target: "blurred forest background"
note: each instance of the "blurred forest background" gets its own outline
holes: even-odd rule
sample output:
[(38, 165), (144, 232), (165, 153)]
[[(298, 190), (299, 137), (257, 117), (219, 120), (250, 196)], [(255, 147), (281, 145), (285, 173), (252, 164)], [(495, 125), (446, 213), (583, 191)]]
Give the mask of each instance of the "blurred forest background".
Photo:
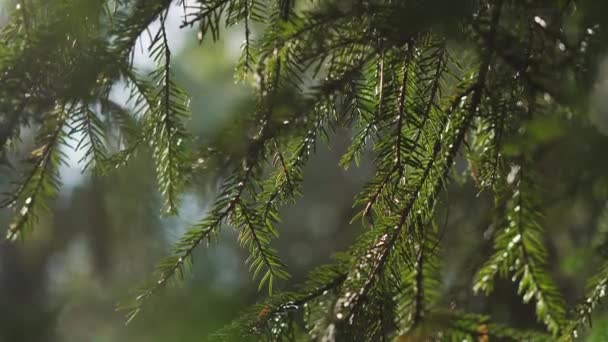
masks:
[[(192, 274), (181, 287), (165, 289), (129, 326), (124, 326), (124, 317), (115, 311), (115, 304), (129, 295), (129, 290), (148, 276), (157, 262), (188, 225), (202, 217), (216, 185), (202, 180), (185, 195), (179, 218), (160, 217), (153, 163), (144, 156), (106, 177), (84, 176), (77, 162), (80, 158), (74, 151), (66, 151), (73, 163), (62, 168), (63, 189), (53, 208), (54, 217), (41, 220), (40, 225), (26, 243), (0, 244), (0, 341), (198, 341), (229, 322), (261, 296), (247, 271), (247, 252), (239, 247), (233, 230), (223, 229), (222, 243), (197, 250)], [(607, 213), (608, 183), (606, 149), (608, 145), (608, 63), (598, 75), (595, 91), (590, 96), (589, 114), (596, 127), (564, 128), (557, 122), (536, 122), (533, 136), (546, 146), (542, 160), (542, 170), (547, 170), (545, 189), (551, 202), (546, 217), (551, 256), (561, 262), (552, 264), (559, 285), (570, 304), (579, 298), (583, 289), (573, 281), (591, 275), (597, 264), (595, 249), (608, 243), (608, 223), (598, 229), (598, 218)], [(350, 205), (354, 196), (373, 173), (371, 162), (345, 172), (337, 163), (348, 143), (348, 131), (337, 131), (331, 145), (320, 144), (315, 155), (305, 170), (303, 197), (297, 204), (282, 208), (281, 238), (275, 244), (292, 275), (291, 280), (278, 284), (281, 289), (302, 280), (307, 271), (329, 260), (329, 255), (348, 246), (361, 231), (359, 224), (349, 224), (354, 212)], [(213, 137), (239, 115), (245, 115), (252, 104), (250, 90), (234, 82), (233, 71), (240, 52), (242, 33), (228, 31), (219, 43), (205, 42), (200, 48), (195, 33), (188, 34), (176, 29), (170, 33), (178, 81), (192, 97), (192, 119), (187, 127), (199, 138)], [(449, 208), (443, 208), (444, 224), (451, 227), (442, 238), (447, 255), (443, 283), (446, 292), (471, 287), (471, 278), (485, 256), (473, 251), (490, 250), (492, 199), (481, 193), (474, 202), (477, 191), (470, 178), (461, 177), (462, 181), (451, 186)], [(509, 322), (518, 327), (536, 327), (533, 311), (518, 302), (515, 287), (505, 281), (489, 299), (469, 294), (452, 297), (452, 305), (490, 314), (499, 322)], [(608, 341), (608, 317), (594, 321), (590, 341)], [(143, 72), (152, 66), (142, 49), (134, 61)], [(10, 169), (3, 165), (0, 176), (0, 190), (7, 190)], [(126, 101), (126, 91), (116, 88), (115, 97)], [(7, 18), (5, 8), (0, 6), (0, 27)], [(168, 21), (180, 21), (178, 11), (172, 11)], [(10, 218), (3, 212), (0, 222), (4, 227)], [(224, 142), (229, 145), (239, 136), (231, 137)], [(23, 139), (27, 141), (29, 132), (24, 132)]]

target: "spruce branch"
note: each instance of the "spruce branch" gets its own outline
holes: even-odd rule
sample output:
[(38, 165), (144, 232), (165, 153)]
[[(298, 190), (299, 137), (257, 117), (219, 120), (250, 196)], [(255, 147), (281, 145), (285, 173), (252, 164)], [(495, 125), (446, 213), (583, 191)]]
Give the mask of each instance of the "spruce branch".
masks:
[(534, 299), (536, 303), (536, 311), (538, 319), (543, 322), (554, 336), (559, 335), (565, 323), (565, 312), (563, 300), (549, 275), (544, 269), (546, 265), (547, 253), (542, 241), (542, 227), (540, 223), (541, 216), (537, 211), (530, 179), (533, 176), (528, 175), (524, 176), (523, 166), (518, 166), (517, 183), (511, 200), (508, 206), (507, 225), (495, 238), (495, 253), (491, 258), (481, 269), (476, 276), (474, 290), (488, 293), (493, 290), (492, 280), (499, 273), (503, 276), (513, 275), (513, 280), (519, 280), (519, 287), (518, 291), (523, 297), (524, 303)]
[[(16, 209), (7, 236), (13, 240), (34, 227), (60, 189), (58, 166), (64, 161), (63, 147), (78, 134), (75, 149), (86, 154), (80, 162), (86, 172), (99, 172), (124, 165), (135, 153), (150, 145), (164, 212), (177, 213), (181, 193), (199, 171), (190, 154), (194, 143), (186, 128), (188, 97), (175, 81), (175, 57), (169, 47), (167, 14), (175, 3), (183, 13), (182, 27), (198, 27), (198, 41), (223, 37), (224, 29), (238, 25), (245, 37), (236, 77), (254, 82), (260, 96), (254, 113), (247, 114), (242, 126), (253, 135), (235, 154), (213, 142), (201, 145), (205, 158), (221, 161), (220, 187), (208, 212), (183, 235), (155, 269), (151, 282), (136, 291), (135, 298), (122, 306), (130, 322), (162, 288), (184, 276), (199, 246), (214, 241), (225, 225), (233, 226), (249, 256), (246, 261), (254, 279), (273, 293), (214, 339), (219, 340), (390, 340), (530, 340), (575, 339), (603, 300), (608, 279), (605, 266), (590, 281), (586, 295), (569, 316), (565, 314), (564, 302), (548, 271), (548, 252), (543, 241), (551, 237), (542, 226), (537, 166), (524, 151), (546, 142), (524, 111), (545, 113), (568, 126), (581, 118), (574, 115), (581, 89), (587, 89), (604, 46), (605, 35), (586, 3), (469, 1), (457, 10), (445, 1), (434, 2), (430, 12), (422, 1), (315, 1), (306, 4), (288, 0), (232, 0), (186, 1), (100, 1), (86, 5), (20, 0), (0, 32), (0, 162), (6, 163), (29, 125), (37, 131), (29, 168), (2, 204)], [(371, 226), (335, 262), (312, 273), (305, 285), (277, 294), (277, 280), (289, 276), (273, 245), (279, 234), (280, 206), (296, 201), (301, 194), (305, 167), (320, 140), (329, 140), (337, 129), (352, 128), (352, 142), (339, 163), (345, 168), (359, 163), (364, 153), (371, 153), (374, 175), (354, 200), (358, 218)], [(475, 277), (475, 291), (491, 292), (499, 275), (517, 282), (524, 302), (534, 301), (537, 318), (547, 326), (548, 334), (508, 328), (481, 315), (441, 309), (440, 232), (436, 225), (439, 196), (452, 177), (461, 171), (460, 152), (464, 151), (473, 180), (481, 190), (492, 187), (497, 212), (504, 216), (494, 241), (494, 253)], [(139, 75), (132, 64), (136, 46), (147, 33), (152, 42), (147, 51), (157, 64), (150, 75)], [(110, 99), (110, 91), (124, 82), (129, 89), (129, 103), (124, 107)], [(570, 146), (569, 140), (559, 144), (548, 141), (547, 148)], [(531, 134), (520, 141), (516, 135), (525, 131)], [(552, 110), (569, 114), (549, 115)]]
[(235, 171), (233, 175), (225, 180), (220, 193), (208, 215), (199, 222), (191, 227), (187, 231), (171, 249), (170, 255), (162, 260), (156, 267), (151, 281), (145, 285), (136, 290), (135, 299), (118, 305), (117, 310), (126, 312), (127, 324), (134, 319), (148, 300), (178, 274), (182, 278), (192, 259), (193, 251), (204, 241), (211, 242), (221, 227), (235, 212), (240, 204), (248, 182), (250, 182), (255, 163), (253, 158), (248, 158), (243, 169)]
[(167, 11), (173, 0), (161, 0), (159, 1), (137, 1), (133, 6), (132, 12), (128, 13), (123, 13), (117, 14), (116, 22), (113, 28), (113, 32), (116, 38), (113, 48), (120, 57), (121, 61), (127, 61), (131, 64), (134, 49), (137, 41), (149, 28), (153, 22), (160, 18), (161, 14)]
[(56, 197), (59, 191), (60, 184), (58, 172), (59, 165), (64, 162), (65, 155), (60, 150), (60, 146), (65, 144), (65, 138), (64, 125), (69, 116), (69, 111), (64, 111), (64, 106), (58, 106), (53, 113), (50, 113), (43, 125), (36, 139), (37, 148), (30, 153), (28, 162), (32, 164), (31, 169), (23, 178), (14, 192), (8, 194), (7, 198), (0, 204), (0, 208), (13, 207), (17, 211), (8, 227), (5, 239), (12, 241), (24, 236), (25, 233), (32, 230), (38, 222), (40, 216), (49, 210), (47, 203)]
[(250, 256), (247, 262), (250, 264), (254, 279), (260, 278), (260, 273), (265, 267), (266, 271), (261, 277), (258, 287), (259, 290), (266, 284), (268, 284), (268, 292), (272, 295), (274, 278), (285, 279), (290, 275), (285, 270), (286, 267), (280, 259), (277, 252), (270, 245), (271, 238), (275, 238), (279, 235), (274, 228), (271, 221), (267, 219), (263, 221), (254, 208), (248, 208), (243, 204), (239, 202), (238, 207), (237, 216), (241, 219), (233, 220), (237, 225), (242, 227), (239, 236), (239, 241), (243, 246), (247, 246), (250, 252)]
[[(343, 296), (337, 301), (334, 311), (337, 319), (349, 321), (356, 312), (374, 283), (384, 270), (391, 252), (400, 239), (403, 228), (411, 217), (411, 212), (427, 182), (431, 183), (430, 187), (432, 190), (428, 198), (422, 198), (425, 204), (433, 204), (452, 165), (456, 154), (459, 150), (473, 118), (478, 111), (486, 81), (488, 70), (492, 57), (492, 46), (490, 46), (479, 68), (479, 74), (471, 90), (473, 94), (466, 114), (451, 126), (456, 128), (453, 139), (449, 144), (444, 144), (449, 146), (446, 157), (438, 177), (434, 180), (429, 179), (436, 162), (441, 163), (437, 160), (444, 145), (443, 139), (437, 139), (430, 157), (408, 200), (402, 208), (396, 225), (387, 227), (384, 231), (365, 253), (369, 256), (363, 259), (364, 261), (355, 265), (353, 271), (359, 279), (363, 274), (365, 280), (354, 294)], [(501, 3), (493, 11), (493, 28), (497, 26), (500, 15)], [(455, 119), (446, 114), (447, 122)], [(454, 103), (451, 108), (455, 107)]]
[(151, 75), (156, 84), (157, 88), (154, 98), (158, 104), (152, 112), (148, 120), (150, 127), (150, 135), (146, 138), (152, 147), (160, 191), (163, 197), (163, 211), (168, 214), (176, 214), (179, 201), (179, 196), (186, 182), (186, 175), (183, 171), (186, 167), (188, 158), (186, 145), (188, 145), (189, 138), (183, 123), (189, 114), (189, 100), (186, 94), (173, 82), (171, 69), (172, 65), (171, 55), (166, 32), (164, 16), (161, 12), (160, 17), (161, 25), (150, 47), (150, 53), (159, 65), (158, 69), (154, 70)]
[(435, 311), (430, 314), (435, 315), (432, 321), (445, 322), (448, 328), (441, 330), (453, 340), (467, 340), (471, 339), (481, 341), (492, 340), (496, 339), (502, 341), (532, 341), (536, 342), (551, 341), (551, 337), (548, 334), (535, 331), (529, 331), (511, 328), (502, 324), (495, 323), (488, 316), (470, 313), (458, 312)]
[[(598, 272), (586, 281), (586, 291), (584, 296), (571, 312), (572, 319), (568, 321), (561, 333), (560, 340), (565, 342), (579, 339), (579, 332), (587, 326), (591, 327), (592, 323), (592, 313), (597, 310), (605, 296), (608, 286), (608, 262), (603, 261)], [(604, 234), (608, 225), (608, 205), (602, 212), (598, 220), (598, 231)]]
[(105, 143), (105, 129), (104, 124), (93, 110), (86, 103), (80, 105), (73, 115), (72, 128), (68, 135), (69, 136), (75, 133), (79, 133), (83, 136), (78, 142), (74, 149), (77, 151), (83, 151), (84, 155), (79, 161), (83, 166), (83, 171), (91, 168), (98, 173), (102, 173), (105, 171), (108, 155)]
[[(151, 117), (156, 109), (158, 104), (155, 99), (154, 86), (147, 81), (138, 77), (134, 70), (122, 67), (121, 70), (122, 77), (127, 84), (129, 91), (129, 96), (126, 102), (133, 108), (130, 112), (122, 117), (119, 121), (127, 126), (121, 124), (120, 128), (130, 139), (124, 142), (121, 150), (108, 157), (108, 167), (118, 168), (127, 164), (131, 157), (145, 144), (147, 137), (151, 135), (153, 127), (145, 124), (146, 118)], [(131, 123), (136, 123), (137, 129)]]
[[(397, 221), (393, 224), (382, 228), (383, 232), (365, 252), (366, 253), (361, 262), (355, 264), (349, 275), (352, 279), (365, 279), (354, 292), (348, 292), (348, 296), (341, 296), (334, 309), (335, 316), (339, 320), (350, 320), (364, 302), (366, 296), (383, 272), (392, 252), (403, 236), (404, 227), (411, 220), (415, 220), (416, 213), (411, 213), (417, 201), (422, 201), (426, 204), (431, 204), (437, 196), (444, 179), (452, 165), (452, 161), (461, 145), (472, 117), (476, 111), (478, 103), (472, 102), (470, 109), (463, 118), (451, 118), (451, 113), (456, 105), (452, 104), (446, 114), (447, 122), (453, 122), (452, 127), (456, 127), (453, 138), (454, 140), (449, 144), (450, 150), (446, 152), (446, 160), (443, 164), (441, 175), (435, 179), (432, 178), (435, 163), (441, 163), (438, 159), (445, 143), (440, 138), (436, 141), (431, 155), (428, 159), (420, 177), (416, 179), (416, 182), (409, 198), (401, 208)], [(420, 196), (423, 189), (429, 187), (434, 191), (426, 198)], [(462, 100), (462, 96), (457, 97), (456, 104)], [(473, 102), (478, 97), (473, 97)]]

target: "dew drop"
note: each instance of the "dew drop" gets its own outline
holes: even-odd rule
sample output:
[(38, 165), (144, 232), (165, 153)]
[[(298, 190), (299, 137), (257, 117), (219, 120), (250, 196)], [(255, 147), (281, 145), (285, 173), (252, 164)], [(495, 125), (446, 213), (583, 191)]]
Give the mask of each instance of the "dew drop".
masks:
[(521, 239), (521, 234), (517, 234), (513, 239), (512, 242), (515, 243), (519, 242)]
[(542, 18), (538, 16), (535, 16), (534, 19), (535, 22), (540, 26), (544, 28), (546, 28), (547, 24), (545, 20)]
[(520, 167), (518, 166), (513, 166), (510, 171), (507, 177), (507, 182), (510, 184), (512, 184), (516, 177), (520, 169)]

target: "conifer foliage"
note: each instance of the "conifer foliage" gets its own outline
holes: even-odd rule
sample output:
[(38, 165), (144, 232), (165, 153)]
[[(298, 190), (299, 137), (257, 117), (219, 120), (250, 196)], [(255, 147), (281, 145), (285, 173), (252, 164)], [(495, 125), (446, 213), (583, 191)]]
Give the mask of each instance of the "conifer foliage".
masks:
[[(458, 341), (575, 339), (605, 294), (608, 278), (606, 266), (590, 282), (588, 295), (579, 305), (568, 309), (552, 277), (543, 221), (542, 177), (535, 162), (538, 147), (526, 145), (527, 125), (533, 118), (550, 116), (583, 121), (577, 92), (589, 88), (605, 39), (593, 4), (575, 0), (410, 0), (197, 0), (108, 0), (26, 1), (12, 1), (11, 15), (0, 36), (0, 141), (3, 159), (21, 146), (21, 128), (29, 126), (36, 132), (35, 147), (17, 169), (22, 173), (1, 205), (14, 213), (6, 232), (8, 241), (26, 237), (49, 208), (60, 187), (58, 172), (66, 147), (83, 151), (82, 170), (103, 174), (127, 164), (134, 153), (149, 153), (153, 159), (165, 215), (178, 215), (180, 196), (198, 170), (199, 160), (212, 165), (223, 153), (200, 153), (217, 147), (193, 140), (186, 128), (190, 114), (189, 97), (175, 81), (167, 17), (170, 9), (183, 11), (181, 28), (193, 27), (204, 48), (211, 49), (226, 28), (234, 26), (243, 31), (242, 56), (236, 68), (237, 78), (250, 84), (256, 98), (255, 110), (240, 123), (250, 134), (243, 155), (233, 156), (228, 171), (218, 176), (222, 184), (208, 213), (179, 239), (145, 285), (120, 307), (131, 321), (165, 285), (185, 276), (195, 250), (214, 240), (226, 224), (236, 228), (240, 244), (248, 251), (252, 277), (270, 292), (268, 298), (214, 336), (211, 340), (313, 340), (334, 341), (435, 340)], [(275, 292), (277, 281), (289, 278), (288, 269), (271, 243), (279, 236), (280, 207), (300, 197), (304, 166), (320, 141), (330, 139), (336, 127), (352, 128), (352, 143), (339, 163), (346, 169), (359, 164), (363, 154), (371, 151), (376, 173), (355, 198), (356, 220), (368, 228), (346, 252), (335, 256), (334, 262), (311, 272), (308, 281), (289, 292)], [(498, 214), (492, 253), (471, 282), (473, 291), (490, 294), (498, 278), (505, 277), (516, 283), (523, 302), (532, 302), (543, 329), (523, 331), (502, 325), (483, 315), (449, 309), (442, 297), (441, 250), (451, 247), (443, 245), (436, 212), (455, 172), (465, 164), (478, 189), (492, 194)], [(151, 37), (146, 50), (157, 66), (148, 74), (133, 67), (133, 54), (142, 35)], [(116, 85), (125, 85), (129, 92), (128, 106), (115, 102), (109, 93)]]

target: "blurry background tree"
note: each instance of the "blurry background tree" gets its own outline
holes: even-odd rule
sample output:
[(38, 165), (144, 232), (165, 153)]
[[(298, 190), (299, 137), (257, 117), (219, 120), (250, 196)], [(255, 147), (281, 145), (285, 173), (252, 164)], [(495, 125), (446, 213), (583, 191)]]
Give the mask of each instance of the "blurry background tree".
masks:
[[(160, 0), (5, 0), (0, 7), (0, 120), (2, 223), (7, 237), (0, 247), (0, 341), (132, 341), (257, 340), (507, 340), (608, 340), (608, 317), (602, 307), (608, 276), (608, 160), (607, 70), (603, 60), (607, 39), (603, 20), (608, 4), (592, 0), (434, 0), (430, 1)], [(174, 281), (182, 285), (160, 291)], [(115, 312), (115, 302), (126, 316)]]

